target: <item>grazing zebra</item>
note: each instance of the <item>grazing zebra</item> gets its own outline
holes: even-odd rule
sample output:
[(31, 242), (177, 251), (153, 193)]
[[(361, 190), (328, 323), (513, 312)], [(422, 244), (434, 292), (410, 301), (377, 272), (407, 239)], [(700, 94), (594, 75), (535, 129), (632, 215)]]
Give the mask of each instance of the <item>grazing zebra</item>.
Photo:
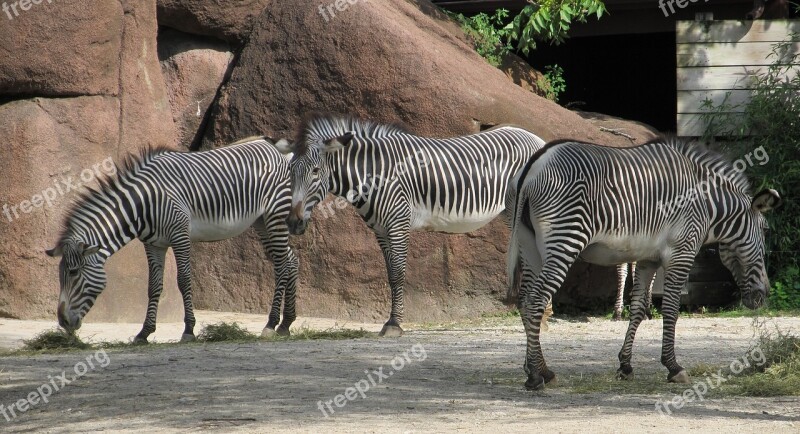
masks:
[[(633, 280), (636, 274), (636, 262), (632, 262), (630, 263), (624, 263), (617, 266), (618, 285), (616, 298), (613, 315), (613, 320), (618, 321), (622, 319), (624, 300), (624, 291), (630, 267), (630, 274), (632, 277), (632, 283), (635, 284)], [(652, 301), (652, 291), (655, 280), (655, 275), (654, 275), (645, 291), (645, 300), (646, 316), (650, 319), (650, 308)]]
[[(234, 237), (253, 225), (275, 269), (276, 288), (269, 320), (262, 334), (272, 334), (276, 327), (279, 334), (288, 334), (290, 324), (295, 320), (295, 289), (299, 264), (288, 243), (288, 229), (285, 222), (291, 203), (288, 162), (265, 137), (253, 137), (216, 150), (187, 153), (158, 149), (143, 150), (139, 158), (128, 157), (114, 179), (100, 180), (100, 188), (82, 195), (67, 215), (64, 229), (55, 248), (46, 252), (51, 256), (61, 256), (59, 271), (61, 289), (58, 310), (59, 324), (70, 332), (79, 329), (82, 320), (106, 285), (105, 260), (136, 237), (144, 244), (149, 269), (148, 304), (144, 326), (133, 341), (146, 343), (149, 335), (155, 331), (158, 302), (163, 286), (163, 268), (167, 249), (171, 246), (177, 263), (179, 288), (183, 298), (185, 327), (181, 341), (193, 340), (195, 321), (192, 302), (190, 247), (192, 242), (215, 241)], [(284, 321), (279, 324), (282, 300), (284, 304)]]
[(401, 322), (403, 318), (403, 290), (410, 230), (462, 233), (478, 229), (496, 217), (505, 207), (505, 193), (510, 179), (528, 158), (545, 143), (542, 139), (523, 129), (511, 126), (499, 126), (473, 135), (443, 139), (436, 139), (416, 136), (395, 125), (385, 125), (352, 118), (327, 115), (315, 115), (306, 119), (300, 130), (300, 140), (293, 146), (281, 142), (284, 152), (295, 152), (291, 164), (292, 210), (287, 221), (291, 232), (299, 235), (305, 231), (313, 208), (329, 192), (347, 198), (375, 234), (384, 256), (392, 295), (391, 315), (380, 333), (384, 336), (398, 336), (402, 334)]
[(764, 259), (764, 231), (766, 221), (762, 213), (778, 205), (781, 200), (776, 190), (764, 190), (751, 199), (747, 178), (720, 156), (701, 147), (672, 140), (658, 139), (633, 148), (613, 148), (592, 144), (567, 141), (549, 143), (531, 159), (516, 177), (517, 195), (510, 201), (514, 206), (508, 261), (509, 280), (521, 273), (522, 318), (527, 337), (527, 350), (524, 368), (528, 376), (526, 387), (537, 390), (556, 377), (547, 367), (538, 341), (542, 311), (562, 284), (571, 265), (579, 258), (594, 264), (609, 265), (638, 261), (632, 297), (630, 322), (620, 356), (619, 378), (632, 377), (631, 353), (635, 332), (645, 313), (644, 283), (649, 282), (658, 267), (664, 267), (663, 336), (661, 363), (669, 370), (668, 381), (689, 382), (689, 376), (677, 362), (674, 351), (674, 337), (681, 291), (698, 251), (703, 244), (718, 242), (722, 261), (732, 272), (743, 295), (743, 303), (750, 308), (757, 308), (764, 302), (769, 286)]

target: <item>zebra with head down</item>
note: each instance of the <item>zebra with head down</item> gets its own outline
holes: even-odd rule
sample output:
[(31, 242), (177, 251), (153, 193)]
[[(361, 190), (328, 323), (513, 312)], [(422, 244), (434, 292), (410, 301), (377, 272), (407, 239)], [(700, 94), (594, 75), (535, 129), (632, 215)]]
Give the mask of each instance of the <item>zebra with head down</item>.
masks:
[(781, 204), (780, 196), (773, 190), (764, 190), (752, 197), (746, 177), (720, 156), (698, 145), (686, 144), (671, 140), (657, 139), (633, 148), (615, 148), (571, 141), (551, 142), (535, 155), (517, 175), (515, 195), (509, 201), (513, 215), (508, 261), (509, 279), (521, 274), (521, 315), (527, 338), (527, 350), (524, 368), (528, 376), (526, 387), (537, 390), (556, 377), (545, 363), (539, 340), (540, 325), (543, 311), (577, 259), (600, 265), (613, 265), (637, 261), (632, 297), (630, 322), (619, 357), (619, 377), (632, 377), (631, 352), (636, 329), (645, 315), (644, 289), (660, 266), (664, 268), (662, 364), (669, 370), (668, 381), (689, 382), (689, 376), (677, 362), (674, 351), (674, 337), (681, 292), (697, 253), (702, 245), (718, 242), (722, 262), (732, 273), (742, 293), (743, 304), (751, 309), (761, 306), (767, 297), (769, 286), (765, 265), (764, 234), (766, 221), (762, 213)]
[[(116, 177), (100, 180), (100, 188), (82, 195), (66, 216), (64, 230), (54, 248), (47, 251), (48, 256), (61, 257), (59, 268), (60, 296), (57, 311), (59, 324), (70, 332), (80, 328), (82, 320), (106, 285), (105, 261), (136, 237), (144, 244), (149, 270), (147, 314), (142, 329), (133, 341), (144, 343), (155, 330), (158, 302), (162, 291), (165, 254), (171, 246), (177, 264), (179, 288), (183, 298), (185, 327), (181, 341), (193, 340), (195, 320), (192, 301), (190, 249), (192, 243), (221, 240), (234, 237), (253, 225), (275, 268), (276, 288), (269, 319), (263, 333), (289, 334), (289, 325), (295, 320), (295, 289), (299, 264), (288, 242), (288, 230), (285, 223), (290, 207), (289, 170), (287, 161), (267, 138), (258, 137), (246, 139), (226, 147), (203, 152), (174, 152), (164, 149), (143, 150), (140, 158), (128, 158)], [(284, 306), (283, 320), (280, 324), (282, 302)]]

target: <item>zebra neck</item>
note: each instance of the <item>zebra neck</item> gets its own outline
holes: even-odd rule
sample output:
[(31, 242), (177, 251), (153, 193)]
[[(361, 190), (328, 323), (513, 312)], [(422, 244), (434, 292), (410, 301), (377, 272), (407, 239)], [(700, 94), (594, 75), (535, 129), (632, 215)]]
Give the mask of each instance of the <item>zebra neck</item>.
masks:
[(129, 215), (137, 209), (125, 199), (125, 195), (118, 191), (113, 192), (106, 191), (105, 194), (90, 197), (74, 211), (68, 223), (68, 229), (66, 238), (92, 246), (100, 247), (99, 255), (104, 260), (118, 251), (139, 235), (140, 229), (139, 218)]

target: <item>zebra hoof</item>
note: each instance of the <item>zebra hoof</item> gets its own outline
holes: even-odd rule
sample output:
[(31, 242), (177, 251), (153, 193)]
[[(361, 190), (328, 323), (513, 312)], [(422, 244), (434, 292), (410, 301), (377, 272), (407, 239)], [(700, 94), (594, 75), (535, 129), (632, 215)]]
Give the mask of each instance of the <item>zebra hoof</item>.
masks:
[(620, 367), (617, 371), (617, 379), (622, 380), (631, 380), (634, 378), (633, 369), (629, 366), (625, 367)]
[(180, 340), (181, 343), (184, 343), (196, 341), (196, 339), (194, 335), (192, 334), (185, 334), (187, 333), (183, 334)]
[(378, 336), (385, 337), (398, 337), (402, 336), (403, 332), (402, 328), (400, 326), (390, 325), (384, 325), (384, 326)]
[(133, 343), (135, 345), (145, 345), (149, 343), (146, 338), (140, 336), (136, 336), (135, 338), (134, 336)]
[(677, 374), (668, 376), (668, 382), (675, 383), (687, 384), (690, 383), (690, 378), (688, 374), (685, 370), (680, 370)]
[(543, 376), (536, 374), (538, 375), (530, 375), (525, 383), (525, 389), (532, 391), (543, 390), (545, 386), (545, 380)]
[(290, 336), (290, 332), (289, 327), (283, 326), (284, 325), (279, 325), (276, 331), (279, 336), (287, 337)]
[(622, 316), (621, 312), (620, 314), (615, 313), (612, 318), (613, 321), (622, 321)]
[(262, 331), (261, 333), (261, 337), (264, 338), (269, 338), (274, 336), (278, 333), (275, 330), (269, 327), (265, 327)]

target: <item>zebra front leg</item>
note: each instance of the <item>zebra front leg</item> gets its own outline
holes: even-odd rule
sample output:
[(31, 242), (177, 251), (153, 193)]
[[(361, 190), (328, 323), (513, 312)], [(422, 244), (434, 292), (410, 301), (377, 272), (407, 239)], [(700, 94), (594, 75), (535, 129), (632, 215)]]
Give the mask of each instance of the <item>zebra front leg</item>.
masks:
[(694, 261), (694, 254), (690, 253), (673, 259), (665, 269), (664, 295), (662, 300), (663, 332), (661, 363), (668, 369), (669, 373), (667, 378), (668, 382), (683, 383), (689, 383), (690, 379), (688, 374), (677, 362), (674, 349), (675, 329), (679, 312), (681, 291), (688, 279), (690, 269)]
[[(276, 218), (268, 221), (258, 222), (254, 226), (259, 234), (263, 247), (273, 263), (275, 278), (275, 290), (272, 305), (267, 324), (262, 331), (262, 337), (277, 334), (283, 336), (290, 336), (289, 328), (296, 318), (295, 306), (296, 286), (298, 271), (298, 261), (293, 251), (288, 245), (288, 230), (284, 218)], [(281, 322), (281, 308), (283, 304), (283, 319)]]
[(401, 327), (404, 311), (404, 292), (405, 273), (409, 234), (408, 225), (402, 225), (391, 230), (384, 236), (376, 234), (384, 256), (392, 296), (390, 318), (384, 325), (380, 333), (382, 337), (399, 337), (404, 333)]
[(185, 237), (180, 237), (177, 241), (173, 241), (172, 247), (174, 256), (176, 260), (178, 286), (182, 296), (185, 314), (184, 317), (185, 328), (180, 340), (182, 343), (196, 340), (193, 331), (195, 320), (193, 309), (191, 279), (190, 247), (190, 241), (187, 234)]
[(640, 263), (638, 267), (634, 268), (633, 282), (631, 294), (630, 317), (629, 325), (627, 330), (622, 348), (618, 356), (620, 364), (617, 374), (619, 379), (629, 379), (633, 378), (633, 370), (631, 365), (632, 353), (632, 348), (638, 327), (647, 314), (649, 303), (646, 296), (646, 289), (642, 282), (650, 282), (658, 266), (647, 263)]
[(146, 344), (148, 338), (156, 329), (157, 310), (159, 301), (163, 288), (163, 279), (165, 256), (167, 248), (145, 244), (144, 247), (147, 258), (149, 274), (148, 285), (148, 303), (145, 320), (142, 329), (134, 338), (133, 342), (137, 344)]
[(617, 294), (612, 320), (617, 321), (622, 320), (623, 307), (624, 303), (624, 291), (627, 278), (628, 274), (628, 264), (624, 263), (617, 266), (618, 283)]

